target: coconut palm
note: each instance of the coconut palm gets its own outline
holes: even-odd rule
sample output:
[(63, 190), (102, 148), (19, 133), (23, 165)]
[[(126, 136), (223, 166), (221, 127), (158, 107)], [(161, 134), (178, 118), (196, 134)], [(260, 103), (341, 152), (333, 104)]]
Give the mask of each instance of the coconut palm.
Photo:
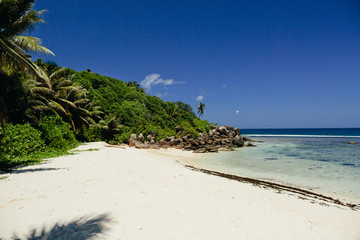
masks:
[(8, 75), (11, 75), (19, 71), (23, 73), (29, 73), (47, 79), (47, 76), (45, 72), (30, 60), (28, 53), (38, 52), (45, 54), (50, 54), (55, 55), (48, 49), (41, 45), (41, 40), (38, 38), (30, 36), (20, 36), (19, 34), (33, 29), (37, 23), (45, 21), (41, 17), (45, 10), (37, 11), (32, 9), (35, 0), (2, 0), (0, 3), (0, 59), (1, 57), (0, 66), (0, 70)]
[(199, 118), (204, 114), (206, 106), (205, 108), (205, 104), (200, 102), (198, 106), (197, 104), (197, 111)]
[(73, 75), (69, 77), (64, 68), (60, 68), (49, 76), (50, 85), (41, 79), (27, 78), (23, 83), (23, 87), (28, 96), (29, 107), (27, 112), (29, 117), (33, 119), (38, 119), (40, 112), (45, 111), (51, 111), (62, 118), (65, 121), (71, 124), (74, 132), (85, 125), (87, 126), (93, 124), (95, 125), (101, 118), (102, 111), (100, 111), (100, 107), (95, 105), (94, 102), (87, 98), (88, 91), (79, 84), (72, 81)]
[[(29, 36), (24, 36), (18, 35), (24, 32), (32, 30), (38, 22), (45, 22), (41, 17), (44, 11), (36, 11), (32, 9), (35, 0), (0, 0), (0, 76), (2, 81), (8, 81), (9, 79), (1, 75), (2, 74), (9, 76), (16, 74), (14, 73), (30, 74), (42, 78), (48, 83), (49, 81), (47, 74), (39, 67), (31, 61), (29, 53), (36, 52), (55, 55), (48, 49), (41, 45), (41, 39)], [(7, 113), (6, 100), (0, 95), (0, 119), (2, 127), (4, 128), (7, 121)]]

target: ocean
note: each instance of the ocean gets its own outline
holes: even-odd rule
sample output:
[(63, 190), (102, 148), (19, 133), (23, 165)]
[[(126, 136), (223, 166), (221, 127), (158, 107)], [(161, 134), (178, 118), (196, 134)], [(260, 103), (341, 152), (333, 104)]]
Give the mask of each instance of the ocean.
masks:
[[(206, 154), (202, 157), (190, 163), (194, 166), (210, 170), (222, 172), (243, 177), (248, 177), (296, 187), (342, 200), (355, 203), (360, 203), (360, 128), (349, 128), (345, 129), (245, 129), (241, 131), (242, 135), (261, 142), (256, 142), (257, 147), (253, 147), (239, 148), (232, 152), (221, 152), (217, 154)], [(356, 144), (349, 144), (349, 142), (356, 142)]]

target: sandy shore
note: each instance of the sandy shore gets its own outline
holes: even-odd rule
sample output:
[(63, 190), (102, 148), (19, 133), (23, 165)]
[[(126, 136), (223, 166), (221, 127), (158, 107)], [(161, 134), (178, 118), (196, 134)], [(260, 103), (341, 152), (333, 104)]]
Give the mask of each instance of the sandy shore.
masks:
[(103, 143), (91, 143), (77, 148), (81, 150), (96, 148), (100, 151), (82, 151), (78, 154), (60, 157), (40, 165), (27, 167), (9, 174), (0, 174), (0, 239), (16, 239), (15, 234), (20, 239), (34, 239), (31, 234), (35, 236), (66, 237), (71, 236), (75, 239), (285, 239), (360, 239), (360, 212), (332, 204), (326, 206), (288, 194), (279, 194), (276, 190), (257, 187), (247, 184), (187, 169), (177, 160), (194, 157), (193, 153), (176, 150), (140, 150), (132, 148), (122, 148), (105, 147)]

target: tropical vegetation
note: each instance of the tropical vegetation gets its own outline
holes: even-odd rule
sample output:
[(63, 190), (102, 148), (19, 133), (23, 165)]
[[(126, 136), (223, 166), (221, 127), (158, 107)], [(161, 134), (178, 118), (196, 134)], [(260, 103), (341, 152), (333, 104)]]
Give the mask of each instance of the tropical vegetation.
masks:
[[(44, 11), (36, 11), (32, 8), (35, 0), (2, 0), (0, 4), (0, 118), (1, 122), (0, 137), (0, 170), (6, 170), (18, 165), (25, 165), (39, 162), (42, 158), (57, 156), (65, 153), (70, 149), (76, 147), (80, 141), (106, 141), (110, 143), (116, 143), (127, 142), (132, 133), (155, 134), (158, 140), (168, 136), (177, 136), (176, 126), (183, 126), (183, 133), (194, 137), (198, 135), (197, 129), (207, 130), (209, 122), (197, 118), (191, 106), (182, 102), (166, 102), (155, 96), (148, 95), (138, 82), (126, 82), (87, 71), (78, 72), (68, 68), (60, 67), (54, 62), (38, 60), (32, 62), (29, 53), (38, 52), (49, 54), (54, 54), (49, 50), (41, 45), (41, 40), (35, 37), (18, 35), (33, 29), (37, 23), (43, 22), (41, 15)], [(204, 113), (205, 105), (201, 107), (198, 111), (199, 117)]]

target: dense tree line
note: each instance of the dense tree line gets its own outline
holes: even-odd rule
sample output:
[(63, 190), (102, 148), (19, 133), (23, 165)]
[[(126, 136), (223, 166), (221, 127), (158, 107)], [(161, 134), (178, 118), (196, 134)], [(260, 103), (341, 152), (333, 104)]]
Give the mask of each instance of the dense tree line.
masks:
[[(0, 118), (1, 125), (0, 134), (0, 169), (7, 169), (17, 165), (35, 163), (46, 157), (57, 156), (78, 145), (78, 141), (97, 141), (102, 140), (112, 143), (127, 142), (131, 133), (144, 133), (142, 134), (156, 133), (158, 139), (176, 134), (175, 127), (179, 125), (184, 128), (184, 133), (195, 137), (198, 133), (195, 128), (207, 129), (208, 122), (197, 118), (191, 107), (187, 104), (180, 102), (166, 102), (157, 97), (147, 95), (137, 82), (125, 82), (88, 71), (78, 72), (58, 66), (52, 62), (44, 62), (40, 59), (34, 62), (30, 60), (32, 52), (40, 52), (46, 54), (53, 54), (50, 50), (41, 45), (41, 40), (35, 37), (18, 35), (34, 27), (38, 23), (43, 21), (41, 17), (42, 11), (36, 11), (32, 9), (35, 0), (2, 0), (0, 4)], [(204, 105), (198, 114), (203, 114)]]

